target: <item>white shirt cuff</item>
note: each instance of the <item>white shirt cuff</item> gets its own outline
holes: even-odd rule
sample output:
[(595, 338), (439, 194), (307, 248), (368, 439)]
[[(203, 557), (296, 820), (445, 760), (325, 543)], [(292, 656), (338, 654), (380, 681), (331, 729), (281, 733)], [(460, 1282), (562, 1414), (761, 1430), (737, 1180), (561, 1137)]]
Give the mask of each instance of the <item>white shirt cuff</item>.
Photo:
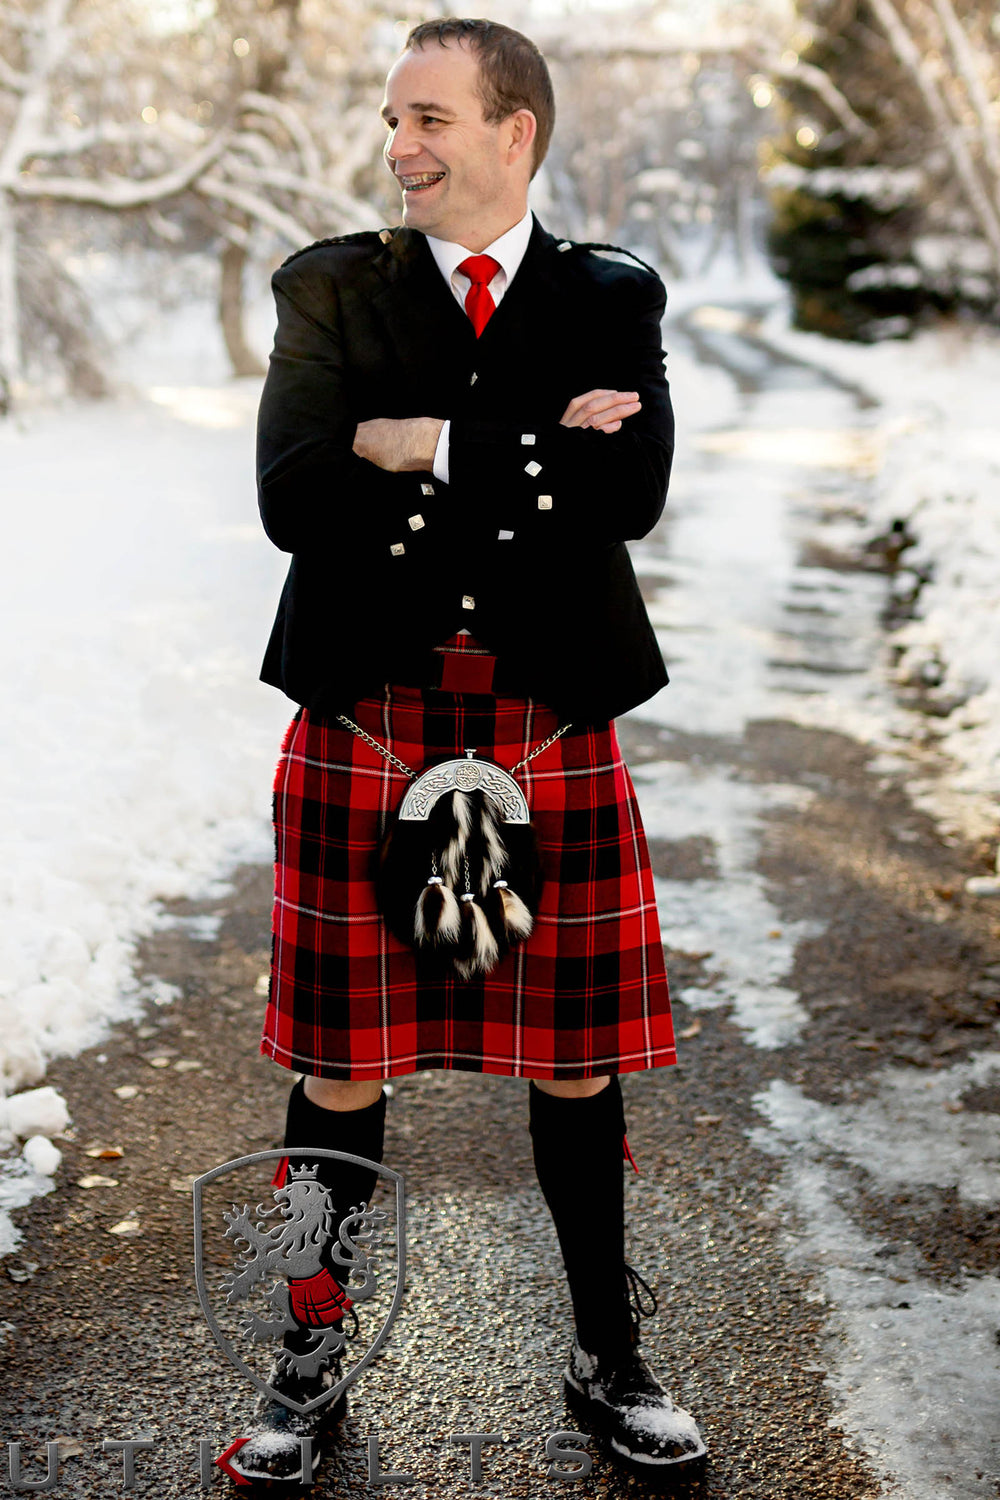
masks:
[(436, 446), (433, 462), (432, 470), (434, 477), (444, 483), (449, 483), (449, 458), (450, 420), (444, 420)]

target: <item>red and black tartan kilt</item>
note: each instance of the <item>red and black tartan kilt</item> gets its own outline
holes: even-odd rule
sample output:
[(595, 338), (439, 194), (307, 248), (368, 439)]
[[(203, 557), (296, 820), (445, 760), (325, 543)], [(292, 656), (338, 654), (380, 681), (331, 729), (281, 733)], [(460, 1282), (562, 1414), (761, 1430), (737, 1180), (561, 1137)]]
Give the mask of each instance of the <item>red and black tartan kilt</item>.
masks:
[[(613, 722), (572, 728), (517, 773), (536, 828), (545, 880), (533, 933), (505, 956), (490, 974), (465, 981), (423, 960), (388, 933), (376, 906), (373, 876), (380, 839), (408, 784), (408, 777), (334, 718), (320, 718), (301, 708), (289, 728), (276, 774), (274, 812), (276, 852), (271, 981), (261, 1051), (289, 1069), (333, 1079), (363, 1080), (440, 1068), (549, 1079), (573, 1079), (652, 1068), (676, 1062), (668, 989), (646, 840), (631, 779), (622, 758)], [(387, 684), (383, 695), (358, 701), (350, 717), (413, 770), (471, 747), (509, 770), (559, 726), (554, 711), (530, 698)], [(437, 651), (485, 654), (471, 636), (455, 636)], [(457, 657), (448, 657), (445, 681), (461, 681)]]

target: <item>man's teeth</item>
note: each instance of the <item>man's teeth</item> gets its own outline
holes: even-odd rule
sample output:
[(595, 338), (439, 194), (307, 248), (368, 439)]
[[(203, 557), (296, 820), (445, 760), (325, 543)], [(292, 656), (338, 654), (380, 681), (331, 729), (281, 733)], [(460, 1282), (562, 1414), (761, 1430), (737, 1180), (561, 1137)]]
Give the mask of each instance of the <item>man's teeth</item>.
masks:
[(427, 173), (415, 175), (405, 175), (401, 177), (401, 182), (404, 189), (409, 190), (417, 189), (429, 186), (442, 179), (445, 173)]

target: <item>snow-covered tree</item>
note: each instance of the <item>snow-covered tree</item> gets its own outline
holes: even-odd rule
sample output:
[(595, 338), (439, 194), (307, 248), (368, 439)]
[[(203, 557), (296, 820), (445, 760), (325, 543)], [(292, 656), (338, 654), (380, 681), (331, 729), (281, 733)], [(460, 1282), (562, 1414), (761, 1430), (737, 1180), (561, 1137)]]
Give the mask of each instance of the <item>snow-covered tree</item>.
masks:
[(190, 25), (164, 25), (158, 8), (127, 0), (0, 0), (0, 381), (7, 389), (23, 376), (25, 322), (61, 353), (79, 389), (98, 392), (103, 383), (85, 303), (73, 287), (64, 259), (50, 250), (57, 221), (85, 233), (95, 213), (119, 219), (123, 237), (153, 237), (175, 249), (234, 246), (236, 253), (222, 258), (222, 308), (235, 365), (250, 358), (242, 338), (239, 294), (243, 256), (250, 239), (294, 248), (316, 236), (370, 226), (379, 216), (352, 188), (377, 150), (380, 128), (365, 75), (379, 46), (361, 48), (363, 70), (353, 63), (355, 40), (382, 33), (382, 52), (391, 55), (399, 41), (374, 0), (343, 0), (321, 5), (314, 0), (220, 0), (214, 7), (191, 0)]
[(757, 147), (764, 126), (744, 87), (745, 65), (737, 42), (715, 39), (698, 48), (663, 35), (655, 26), (655, 15), (645, 14), (601, 37), (574, 28), (552, 29), (543, 46), (553, 70), (560, 112), (547, 168), (547, 179), (555, 220), (573, 237), (620, 242), (645, 250), (672, 276), (705, 268), (725, 246), (742, 262), (749, 255), (754, 201), (759, 197)]
[(38, 6), (22, 0), (4, 0), (0, 10), (0, 131), (0, 376), (9, 386), (21, 377), (24, 365), (22, 332), (25, 321), (49, 332), (50, 340), (63, 351), (75, 336), (79, 358), (69, 366), (83, 390), (101, 390), (103, 377), (95, 361), (85, 353), (87, 320), (78, 296), (65, 295), (54, 304), (46, 292), (55, 280), (68, 292), (72, 280), (49, 252), (54, 205), (92, 205), (117, 214), (174, 198), (219, 159), (226, 147), (226, 131), (200, 132), (197, 140), (185, 139), (169, 119), (153, 130), (158, 113), (148, 102), (149, 80), (157, 65), (151, 46), (141, 50), (135, 16), (114, 1), (101, 7), (79, 0), (45, 0)]
[(774, 208), (771, 244), (777, 267), (793, 283), (799, 323), (840, 336), (870, 338), (907, 333), (928, 311), (966, 308), (994, 318), (1000, 309), (1000, 24), (990, 0), (798, 0), (798, 34), (777, 57), (762, 60), (756, 88), (775, 86), (783, 98), (783, 133), (771, 145), (765, 166)]
[(212, 13), (199, 27), (195, 46), (208, 56), (230, 55), (232, 63), (225, 87), (215, 80), (214, 113), (233, 119), (237, 128), (216, 170), (194, 184), (222, 239), (219, 316), (235, 373), (251, 373), (258, 367), (241, 330), (243, 271), (251, 254), (261, 258), (270, 246), (297, 247), (315, 237), (371, 227), (382, 220), (372, 199), (371, 163), (378, 158), (383, 130), (376, 111), (384, 72), (399, 45), (397, 32), (378, 0), (268, 0), (217, 0)]

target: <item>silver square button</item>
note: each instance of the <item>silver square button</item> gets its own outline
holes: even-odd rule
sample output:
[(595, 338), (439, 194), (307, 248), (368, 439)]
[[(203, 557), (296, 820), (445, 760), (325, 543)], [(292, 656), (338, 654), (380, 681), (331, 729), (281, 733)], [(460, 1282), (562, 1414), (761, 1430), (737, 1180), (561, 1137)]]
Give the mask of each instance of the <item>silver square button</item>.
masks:
[(513, 538), (514, 534), (513, 530), (507, 529), (500, 529), (498, 533), (498, 540), (509, 540)]
[(431, 496), (435, 493), (433, 485), (425, 482), (421, 484), (421, 493), (425, 496)]
[(548, 510), (552, 509), (553, 499), (551, 495), (538, 495), (537, 505), (539, 510)]
[(534, 477), (541, 472), (542, 467), (537, 461), (533, 460), (525, 466), (525, 472)]
[(408, 518), (408, 523), (412, 531), (416, 531), (424, 527), (425, 523), (424, 518), (418, 513)]
[(520, 440), (522, 445), (534, 445), (536, 440), (535, 434), (531, 433), (526, 433), (521, 435), (521, 439)]
[(468, 610), (473, 610), (475, 607), (475, 598), (470, 594), (464, 594), (462, 597), (462, 608)]
[(391, 555), (396, 556), (402, 556), (405, 552), (405, 547), (403, 543), (391, 544), (390, 549)]

